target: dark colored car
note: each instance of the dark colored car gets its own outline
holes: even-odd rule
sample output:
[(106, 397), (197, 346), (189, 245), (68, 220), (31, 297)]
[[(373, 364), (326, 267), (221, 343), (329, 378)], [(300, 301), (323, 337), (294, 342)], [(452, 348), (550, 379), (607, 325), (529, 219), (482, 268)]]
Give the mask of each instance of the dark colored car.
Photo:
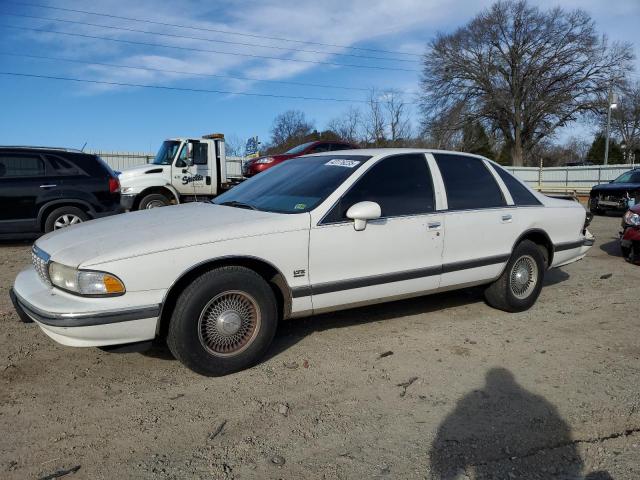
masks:
[(636, 168), (624, 173), (614, 180), (609, 183), (594, 186), (591, 191), (589, 205), (591, 212), (595, 214), (602, 213), (606, 211), (614, 211), (623, 212), (628, 209), (630, 199), (634, 199), (636, 203), (640, 203), (640, 168)]
[(624, 258), (633, 263), (640, 265), (640, 204), (636, 204), (629, 209), (625, 214), (622, 221), (621, 244), (621, 250)]
[(332, 151), (357, 149), (358, 147), (347, 142), (339, 141), (314, 141), (302, 144), (295, 147), (282, 154), (261, 157), (247, 161), (243, 166), (243, 176), (250, 177), (270, 168), (284, 161), (304, 155)]
[(20, 238), (54, 230), (88, 220), (121, 212), (120, 201), (120, 184), (114, 171), (98, 156), (68, 149), (36, 147), (16, 147), (0, 146), (0, 238)]

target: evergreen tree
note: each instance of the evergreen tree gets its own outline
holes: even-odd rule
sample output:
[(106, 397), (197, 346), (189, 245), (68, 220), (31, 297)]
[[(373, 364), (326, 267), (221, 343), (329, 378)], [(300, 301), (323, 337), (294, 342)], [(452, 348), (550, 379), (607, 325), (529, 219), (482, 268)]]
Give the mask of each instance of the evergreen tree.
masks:
[[(600, 131), (595, 137), (586, 157), (587, 161), (596, 164), (604, 164), (606, 138), (604, 134)], [(621, 148), (617, 142), (614, 139), (610, 138), (609, 145), (608, 164), (620, 164), (624, 163), (624, 156)]]

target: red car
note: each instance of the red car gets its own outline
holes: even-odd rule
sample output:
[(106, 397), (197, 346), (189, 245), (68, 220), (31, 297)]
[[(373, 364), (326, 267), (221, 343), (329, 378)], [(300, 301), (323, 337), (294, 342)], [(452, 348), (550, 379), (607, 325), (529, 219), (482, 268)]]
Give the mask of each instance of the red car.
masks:
[(250, 177), (255, 175), (284, 161), (304, 155), (331, 151), (357, 149), (358, 147), (349, 143), (341, 141), (313, 141), (296, 146), (284, 153), (270, 156), (265, 156), (250, 160), (244, 163), (242, 171), (245, 177)]
[(623, 256), (630, 262), (640, 265), (640, 204), (637, 204), (630, 208), (625, 214), (622, 221), (622, 226), (623, 230), (621, 234), (621, 248)]

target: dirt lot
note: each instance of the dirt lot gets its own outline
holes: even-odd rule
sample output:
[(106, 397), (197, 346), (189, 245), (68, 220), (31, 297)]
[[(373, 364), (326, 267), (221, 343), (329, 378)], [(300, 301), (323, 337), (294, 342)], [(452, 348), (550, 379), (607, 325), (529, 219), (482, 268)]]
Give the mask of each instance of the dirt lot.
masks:
[(0, 244), (0, 478), (16, 479), (37, 478), (79, 465), (79, 471), (65, 478), (349, 478), (640, 479), (640, 351), (639, 330), (640, 268), (626, 263), (618, 256), (616, 239), (620, 218), (598, 216), (591, 227), (598, 240), (585, 260), (548, 273), (542, 295), (533, 310), (511, 315), (491, 309), (483, 302), (481, 290), (473, 289), (283, 323), (269, 357), (256, 368), (223, 378), (205, 378), (189, 372), (160, 347), (147, 354), (109, 354), (96, 349), (71, 349), (54, 344), (35, 326), (18, 323), (7, 294), (16, 272), (29, 262), (29, 244)]

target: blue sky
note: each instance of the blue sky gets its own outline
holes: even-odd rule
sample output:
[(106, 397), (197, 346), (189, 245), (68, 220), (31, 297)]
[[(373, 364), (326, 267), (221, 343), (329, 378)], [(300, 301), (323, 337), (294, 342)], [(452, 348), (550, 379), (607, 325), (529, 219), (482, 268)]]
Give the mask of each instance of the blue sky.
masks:
[[(217, 131), (243, 139), (255, 134), (266, 141), (274, 115), (291, 108), (300, 109), (322, 130), (328, 121), (366, 98), (368, 88), (402, 90), (409, 102), (418, 86), (419, 72), (419, 57), (429, 39), (438, 31), (448, 32), (463, 24), (492, 2), (467, 0), (323, 1), (186, 1), (176, 2), (108, 0), (93, 3), (86, 0), (17, 0), (42, 6), (27, 6), (0, 0), (0, 52), (42, 56), (186, 72), (190, 75), (0, 55), (0, 71), (185, 88), (342, 99), (347, 102), (254, 97), (241, 95), (158, 90), (0, 75), (0, 100), (4, 110), (0, 118), (0, 144), (25, 144), (82, 147), (110, 150), (154, 151), (164, 138), (174, 136), (196, 136)], [(568, 9), (580, 7), (588, 11), (609, 39), (633, 42), (636, 56), (640, 58), (640, 2), (629, 0), (571, 0), (556, 2), (546, 1), (532, 2), (544, 8), (559, 5)], [(244, 46), (148, 34), (8, 15), (9, 13), (99, 24), (178, 35), (255, 44), (264, 46)], [(97, 12), (193, 27), (186, 29), (45, 8), (41, 5)], [(83, 35), (108, 37), (125, 41), (166, 44), (182, 48), (175, 49), (24, 30), (6, 26), (54, 30)], [(299, 86), (206, 76), (225, 75), (348, 87), (353, 90)], [(362, 48), (360, 50), (216, 33), (212, 29)], [(559, 133), (558, 139), (575, 134), (589, 136), (589, 128), (575, 124)], [(356, 64), (405, 70), (357, 68), (311, 63), (307, 61)], [(190, 50), (185, 49), (213, 50), (275, 58), (268, 59)], [(360, 58), (338, 54), (394, 58), (406, 61)], [(400, 51), (408, 55), (389, 54), (364, 49)], [(323, 52), (319, 53), (282, 50), (287, 47)], [(416, 126), (420, 118), (414, 109), (411, 122)]]

